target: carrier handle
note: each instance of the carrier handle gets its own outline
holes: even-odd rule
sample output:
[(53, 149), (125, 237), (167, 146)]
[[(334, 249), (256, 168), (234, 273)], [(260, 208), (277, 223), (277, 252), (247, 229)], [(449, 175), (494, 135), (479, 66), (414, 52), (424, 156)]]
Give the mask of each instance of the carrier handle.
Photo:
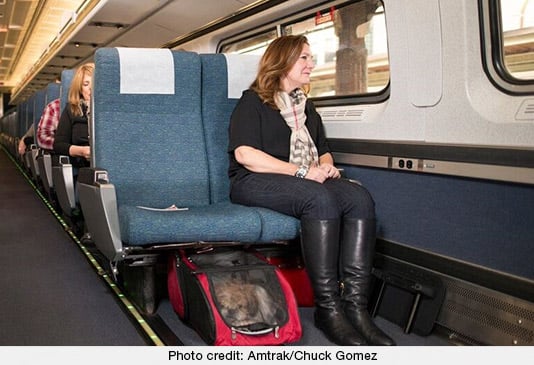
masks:
[(233, 327), (231, 327), (232, 335), (232, 340), (236, 340), (236, 334), (238, 333), (246, 335), (253, 335), (251, 336), (258, 335), (262, 335), (267, 334), (274, 331), (275, 333), (275, 338), (279, 338), (279, 326), (277, 326), (273, 328), (267, 328), (260, 330), (253, 331), (245, 329), (241, 329)]
[(215, 273), (241, 271), (248, 269), (270, 269), (274, 270), (276, 268), (271, 265), (263, 263), (259, 263), (257, 264), (244, 265), (232, 266), (224, 266), (213, 268), (209, 268), (193, 270), (191, 274), (197, 275), (195, 274), (211, 273)]

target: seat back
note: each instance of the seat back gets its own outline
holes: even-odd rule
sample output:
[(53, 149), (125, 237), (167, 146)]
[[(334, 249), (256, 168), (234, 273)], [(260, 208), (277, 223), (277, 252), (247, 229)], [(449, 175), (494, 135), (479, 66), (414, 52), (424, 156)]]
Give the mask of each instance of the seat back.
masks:
[(62, 112), (64, 108), (67, 104), (68, 98), (68, 93), (71, 85), (75, 70), (71, 69), (64, 69), (61, 74), (60, 95), (59, 94), (60, 100), (60, 113)]
[(205, 144), (201, 120), (200, 91), (200, 59), (198, 54), (164, 49), (103, 48), (96, 51), (93, 95), (92, 156), (92, 165), (107, 170), (115, 186), (118, 205), (138, 205), (162, 208), (172, 202), (177, 205), (188, 206), (209, 204), (209, 186), (207, 161), (205, 151)]
[[(40, 174), (41, 182), (48, 196), (51, 200), (55, 198), (53, 190), (54, 187), (52, 175), (52, 159), (50, 153), (41, 149), (37, 158)], [(47, 85), (45, 92), (45, 105), (47, 105), (54, 100), (60, 97), (60, 92), (61, 84), (55, 82)], [(38, 127), (34, 130), (38, 133)], [(36, 140), (38, 141), (37, 135)]]
[(35, 92), (32, 97), (34, 102), (29, 106), (32, 108), (31, 113), (31, 119), (29, 120), (30, 126), (33, 126), (34, 135), (33, 139), (33, 143), (29, 146), (28, 145), (29, 149), (26, 153), (29, 164), (31, 175), (35, 182), (40, 181), (40, 174), (39, 167), (37, 162), (38, 148), (38, 142), (36, 136), (37, 128), (40, 117), (44, 108), (45, 102), (45, 89), (42, 89)]
[[(72, 165), (70, 162), (70, 157), (66, 155), (54, 155), (52, 159), (52, 182), (58, 202), (62, 210), (64, 216), (71, 218), (77, 209), (77, 205), (74, 178), (74, 173)], [(68, 102), (68, 94), (75, 70), (71, 69), (62, 70), (61, 76), (60, 95), (60, 116)]]
[(30, 96), (26, 102), (25, 114), (23, 119), (22, 122), (22, 127), (20, 131), (19, 130), (21, 136), (24, 135), (33, 122), (34, 111), (35, 97), (35, 93)]
[(12, 124), (12, 128), (10, 134), (12, 136), (11, 141), (11, 151), (13, 156), (17, 156), (17, 159), (25, 166), (25, 160), (24, 155), (20, 155), (17, 151), (17, 147), (21, 137), (24, 135), (25, 131), (21, 131), (25, 128), (25, 122), (26, 118), (28, 101), (26, 100), (17, 105), (17, 115), (16, 120), (14, 124)]
[(34, 143), (39, 147), (37, 137), (36, 139), (36, 134), (39, 122), (46, 104), (46, 88), (42, 88), (44, 89), (38, 90), (35, 94), (33, 109), (33, 116), (32, 121), (34, 128), (35, 135), (34, 139)]
[(47, 104), (58, 98), (60, 98), (61, 94), (61, 83), (55, 82), (48, 84), (46, 88), (46, 104)]
[(12, 156), (19, 156), (15, 148), (15, 144), (18, 143), (17, 137), (19, 122), (20, 115), (22, 112), (22, 107), (19, 103), (13, 111), (9, 112), (7, 116), (4, 116), (5, 120), (4, 131), (4, 144)]
[(257, 67), (260, 57), (251, 55), (202, 54), (202, 116), (204, 125), (210, 173), (210, 200), (215, 203), (229, 200), (229, 186), (228, 169), (229, 161), (227, 152), (228, 146), (228, 128), (232, 112), (243, 91), (247, 89), (254, 79), (257, 72)]
[[(34, 93), (28, 98), (26, 106), (26, 110), (25, 119), (22, 120), (23, 124), (23, 128), (20, 132), (22, 137), (33, 124), (34, 114), (34, 109), (36, 94)], [(31, 142), (26, 144), (26, 151), (24, 154), (24, 164), (29, 172), (34, 177), (32, 170), (31, 171), (32, 165), (32, 156), (31, 147), (34, 143), (35, 137), (30, 138)]]
[[(202, 54), (202, 109), (210, 174), (210, 198), (212, 203), (217, 203), (229, 201), (230, 184), (228, 174), (229, 158), (228, 151), (228, 130), (232, 112), (243, 91), (249, 88), (256, 75), (260, 57), (255, 55), (223, 54)], [(261, 233), (257, 242), (268, 242), (292, 240), (298, 237), (300, 224), (298, 219), (264, 208), (255, 207), (254, 209), (261, 221)]]

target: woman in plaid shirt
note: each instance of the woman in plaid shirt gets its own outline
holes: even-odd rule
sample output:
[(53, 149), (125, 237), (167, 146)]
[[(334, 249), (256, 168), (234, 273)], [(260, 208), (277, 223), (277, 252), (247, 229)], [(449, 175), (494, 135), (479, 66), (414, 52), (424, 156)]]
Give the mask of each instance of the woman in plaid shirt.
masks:
[(60, 99), (58, 98), (47, 104), (43, 112), (38, 125), (37, 134), (37, 139), (39, 147), (48, 150), (53, 150), (53, 146), (55, 133), (59, 122), (60, 114)]

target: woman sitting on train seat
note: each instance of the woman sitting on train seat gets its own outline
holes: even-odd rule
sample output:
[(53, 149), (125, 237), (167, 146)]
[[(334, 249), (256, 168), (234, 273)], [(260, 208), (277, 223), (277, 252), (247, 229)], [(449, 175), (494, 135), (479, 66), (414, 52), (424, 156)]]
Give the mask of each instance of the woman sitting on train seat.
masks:
[(37, 133), (37, 140), (40, 147), (47, 150), (53, 150), (54, 139), (56, 130), (59, 122), (60, 114), (60, 98), (55, 99), (46, 105), (41, 116), (40, 120), (38, 124)]
[(302, 252), (314, 292), (315, 310), (314, 317), (315, 325), (333, 342), (339, 345), (395, 345), (394, 341), (375, 325), (367, 309), (375, 242), (375, 219), (374, 202), (369, 192), (362, 186), (340, 177), (340, 171), (336, 168), (328, 146), (321, 118), (306, 95), (314, 63), (307, 38), (303, 36), (284, 36), (272, 41), (261, 59), (258, 73), (249, 90), (244, 91), (232, 114), (229, 130), (231, 200), (235, 203), (251, 206), (262, 206), (300, 219)]
[(88, 120), (89, 106), (91, 95), (91, 86), (94, 67), (94, 63), (86, 63), (78, 68), (73, 77), (69, 91), (67, 104), (63, 110), (56, 130), (53, 145), (53, 149), (56, 154), (67, 155), (71, 156), (71, 164), (75, 170), (81, 167), (89, 166), (90, 151), (88, 133)]

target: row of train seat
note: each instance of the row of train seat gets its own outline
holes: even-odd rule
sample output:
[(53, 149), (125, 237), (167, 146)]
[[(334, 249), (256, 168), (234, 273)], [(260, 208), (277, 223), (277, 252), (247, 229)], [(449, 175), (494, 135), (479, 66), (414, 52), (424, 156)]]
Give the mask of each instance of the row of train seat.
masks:
[[(58, 98), (60, 99), (60, 110), (62, 111), (68, 101), (68, 92), (74, 73), (73, 69), (64, 69), (61, 74), (61, 83), (54, 82), (49, 84), (44, 88), (36, 92), (2, 118), (2, 143), (7, 149), (19, 162), (37, 187), (41, 189), (44, 194), (60, 212), (71, 228), (80, 233), (83, 227), (83, 219), (75, 216), (79, 214), (79, 208), (75, 200), (72, 171), (69, 175), (70, 156), (58, 156), (40, 146), (37, 136), (38, 127), (43, 111), (48, 103)], [(26, 132), (32, 125), (34, 132), (34, 137), (26, 142), (26, 152), (21, 155), (17, 152), (19, 140)]]
[[(55, 155), (51, 155), (52, 173), (52, 180), (53, 188), (58, 205), (63, 215), (79, 235), (83, 232), (83, 218), (80, 214), (79, 204), (76, 198), (73, 171), (69, 156)], [(62, 111), (68, 103), (68, 91), (74, 76), (75, 70), (63, 70), (61, 76), (62, 89), (66, 91), (61, 93), (60, 98), (60, 110)]]
[[(29, 172), (31, 168), (30, 163), (29, 154), (25, 153), (21, 155), (18, 154), (18, 145), (20, 140), (24, 138), (25, 134), (34, 123), (34, 119), (39, 113), (34, 113), (36, 106), (36, 94), (34, 94), (15, 108), (10, 108), (2, 118), (0, 128), (1, 128), (2, 144)], [(26, 152), (29, 152), (30, 146), (34, 143), (33, 138), (26, 138), (27, 150)]]
[(0, 142), (3, 147), (13, 156), (18, 156), (17, 148), (20, 137), (25, 133), (18, 132), (24, 128), (19, 128), (19, 114), (17, 108), (10, 108), (0, 119)]
[[(287, 242), (299, 236), (299, 220), (270, 210), (233, 204), (229, 201), (228, 156), (228, 127), (231, 113), (243, 89), (247, 89), (257, 70), (258, 57), (241, 55), (203, 54), (162, 49), (101, 48), (95, 52), (95, 72), (93, 86), (92, 119), (90, 124), (91, 168), (80, 168), (77, 185), (80, 202), (86, 225), (97, 247), (110, 262), (113, 271), (128, 278), (127, 272), (134, 270), (131, 294), (140, 307), (147, 312), (155, 311), (156, 303), (154, 266), (160, 253), (170, 249)], [(164, 210), (173, 205), (182, 209), (176, 211)]]
[[(280, 243), (288, 243), (299, 236), (299, 223), (297, 219), (267, 209), (233, 204), (229, 200), (228, 155), (228, 129), (231, 113), (243, 90), (248, 88), (256, 73), (259, 56), (245, 55), (202, 54), (164, 49), (124, 48), (101, 48), (96, 51), (89, 131), (91, 150), (91, 167), (79, 169), (76, 186), (68, 156), (51, 155), (49, 151), (42, 151), (36, 143), (30, 148), (38, 171), (27, 169), (34, 179), (42, 178), (40, 186), (56, 202), (64, 218), (74, 225), (74, 212), (80, 207), (82, 222), (90, 233), (97, 249), (108, 261), (116, 279), (127, 283), (127, 291), (140, 308), (147, 313), (155, 312), (157, 304), (156, 264), (164, 253), (182, 248), (202, 248)], [(68, 88), (73, 76), (73, 69), (62, 72), (61, 85), (47, 87), (38, 97), (43, 100), (35, 110), (43, 110), (45, 105), (59, 94), (62, 111), (67, 103)], [(41, 112), (32, 119), (36, 130)], [(165, 210), (170, 206), (177, 206), (180, 210)]]
[[(52, 178), (52, 163), (50, 151), (45, 151), (39, 143), (37, 137), (35, 137), (34, 141), (37, 148), (37, 155), (35, 159), (37, 166), (36, 170), (39, 170), (39, 177), (43, 188), (49, 198), (54, 198), (54, 186)], [(41, 110), (44, 110), (46, 105), (61, 96), (61, 83), (50, 83), (44, 91), (45, 97), (44, 103)], [(37, 136), (38, 131), (39, 119), (35, 118), (34, 127), (35, 135)]]

